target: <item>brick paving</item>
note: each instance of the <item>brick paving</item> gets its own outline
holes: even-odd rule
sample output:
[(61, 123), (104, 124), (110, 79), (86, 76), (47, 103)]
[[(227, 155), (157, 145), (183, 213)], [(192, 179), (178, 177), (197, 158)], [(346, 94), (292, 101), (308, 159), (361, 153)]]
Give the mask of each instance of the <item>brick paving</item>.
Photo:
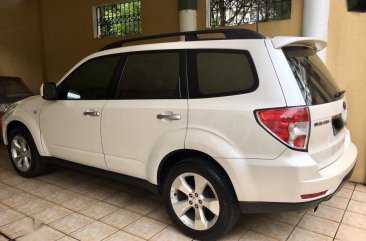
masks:
[[(181, 234), (172, 224), (165, 211), (160, 197), (135, 186), (118, 183), (111, 180), (64, 168), (60, 168), (40, 177), (32, 179), (23, 178), (16, 174), (11, 165), (4, 146), (0, 146), (0, 241), (10, 240), (24, 240), (49, 241), (58, 240), (62, 241), (83, 240), (128, 241), (155, 240), (178, 241), (191, 239)], [(247, 241), (265, 241), (278, 240), (301, 241), (335, 240), (366, 241), (366, 186), (348, 182), (337, 195), (327, 202), (321, 204), (315, 213), (311, 211), (253, 215), (242, 215), (236, 227), (220, 240)]]

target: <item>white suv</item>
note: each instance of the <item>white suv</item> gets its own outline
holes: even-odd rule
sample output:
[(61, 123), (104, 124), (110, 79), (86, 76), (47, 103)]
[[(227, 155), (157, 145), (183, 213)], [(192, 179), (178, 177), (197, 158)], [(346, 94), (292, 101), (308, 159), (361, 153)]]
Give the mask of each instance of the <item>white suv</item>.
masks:
[[(41, 89), (41, 97), (32, 97), (17, 103), (8, 108), (2, 120), (3, 136), (15, 168), (22, 176), (33, 177), (45, 171), (45, 164), (58, 162), (105, 173), (114, 178), (123, 178), (133, 183), (140, 184), (163, 195), (167, 211), (174, 222), (186, 235), (203, 240), (213, 240), (233, 227), (240, 214), (297, 210), (315, 207), (321, 202), (329, 199), (351, 175), (357, 157), (357, 149), (350, 139), (349, 131), (345, 128), (347, 109), (344, 92), (338, 89), (326, 67), (316, 53), (327, 45), (322, 41), (309, 38), (291, 37), (265, 38), (256, 32), (245, 30), (211, 30), (160, 35), (117, 42), (84, 59), (68, 72), (58, 84), (46, 83)], [(185, 35), (186, 41), (120, 47), (126, 42)], [(207, 40), (207, 33), (215, 35)]]

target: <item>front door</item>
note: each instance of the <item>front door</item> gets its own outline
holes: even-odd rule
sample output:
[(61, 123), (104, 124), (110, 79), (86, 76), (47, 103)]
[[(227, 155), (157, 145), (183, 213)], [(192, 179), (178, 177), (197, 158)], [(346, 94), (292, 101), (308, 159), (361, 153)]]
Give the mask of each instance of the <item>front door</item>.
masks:
[(40, 116), (40, 123), (41, 133), (44, 140), (44, 144), (50, 152), (51, 156), (95, 167), (106, 169), (101, 138), (101, 119), (104, 106), (109, 98), (114, 95), (115, 86), (113, 84), (116, 77), (116, 70), (121, 58), (118, 54), (113, 56), (101, 57), (87, 61), (75, 70), (58, 86), (59, 100), (53, 101), (47, 101), (42, 108)]

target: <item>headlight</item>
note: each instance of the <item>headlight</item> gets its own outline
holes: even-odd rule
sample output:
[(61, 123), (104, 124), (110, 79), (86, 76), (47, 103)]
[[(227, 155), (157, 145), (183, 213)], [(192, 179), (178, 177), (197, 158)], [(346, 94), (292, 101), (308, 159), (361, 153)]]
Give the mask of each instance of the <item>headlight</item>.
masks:
[(5, 119), (10, 116), (10, 115), (13, 109), (14, 110), (17, 106), (19, 104), (15, 103), (13, 103), (9, 105), (8, 106), (5, 110), (3, 118)]
[(8, 109), (6, 108), (9, 108), (10, 104), (0, 104), (0, 112), (4, 112)]

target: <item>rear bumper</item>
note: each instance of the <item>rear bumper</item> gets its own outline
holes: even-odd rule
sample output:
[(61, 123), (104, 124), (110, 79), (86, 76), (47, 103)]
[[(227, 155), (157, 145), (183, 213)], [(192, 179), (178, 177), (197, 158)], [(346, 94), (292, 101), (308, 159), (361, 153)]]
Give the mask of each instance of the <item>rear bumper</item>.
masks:
[[(356, 163), (357, 148), (351, 141), (348, 133), (345, 142), (343, 154), (334, 162), (326, 167), (319, 169), (318, 165), (307, 152), (300, 152), (288, 149), (283, 152), (280, 156), (273, 160), (253, 159), (217, 159), (221, 164), (230, 168), (225, 168), (233, 184), (240, 205), (244, 213), (255, 213), (298, 210), (314, 207), (320, 203), (332, 197), (342, 184), (349, 178)], [(324, 194), (313, 198), (304, 199), (302, 195), (314, 194), (325, 192)]]
[(294, 211), (298, 211), (315, 208), (321, 203), (330, 199), (338, 192), (349, 179), (351, 177), (354, 170), (354, 166), (350, 172), (346, 175), (334, 193), (331, 194), (318, 199), (306, 202), (292, 203), (270, 202), (239, 202), (240, 208), (242, 213), (250, 214), (257, 213), (272, 213), (281, 212)]

